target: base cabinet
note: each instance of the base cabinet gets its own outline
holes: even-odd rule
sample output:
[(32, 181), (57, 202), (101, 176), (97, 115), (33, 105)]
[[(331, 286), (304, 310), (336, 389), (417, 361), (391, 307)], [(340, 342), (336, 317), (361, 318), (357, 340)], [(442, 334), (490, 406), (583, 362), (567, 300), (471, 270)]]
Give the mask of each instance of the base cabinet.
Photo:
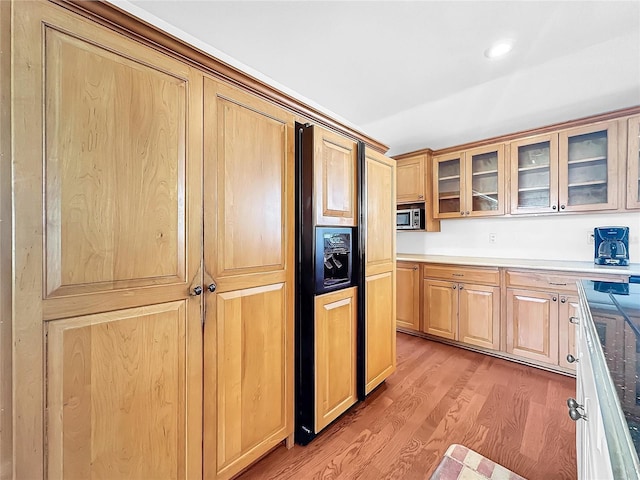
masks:
[(397, 326), (407, 330), (421, 331), (420, 316), (420, 292), (421, 288), (420, 275), (420, 267), (418, 263), (406, 262), (397, 262), (397, 280), (396, 284), (397, 292), (397, 297), (396, 320)]
[(315, 386), (316, 398), (315, 433), (319, 432), (350, 407), (357, 402), (356, 379), (356, 333), (357, 323), (356, 288), (355, 287), (317, 296), (315, 302), (315, 326), (316, 340), (315, 359), (316, 371)]

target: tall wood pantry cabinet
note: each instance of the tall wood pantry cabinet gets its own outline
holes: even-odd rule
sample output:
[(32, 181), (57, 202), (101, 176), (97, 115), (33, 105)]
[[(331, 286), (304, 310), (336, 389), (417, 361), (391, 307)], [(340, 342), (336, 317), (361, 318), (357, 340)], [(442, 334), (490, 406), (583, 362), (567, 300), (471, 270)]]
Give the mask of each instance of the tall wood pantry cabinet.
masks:
[(202, 478), (229, 478), (293, 433), (293, 210), (294, 204), (293, 115), (270, 103), (214, 79), (181, 62), (48, 2), (15, 2), (13, 8), (12, 126), (13, 148), (13, 263), (12, 442), (3, 429), (3, 457), (12, 444), (13, 465), (2, 463), (2, 478)]

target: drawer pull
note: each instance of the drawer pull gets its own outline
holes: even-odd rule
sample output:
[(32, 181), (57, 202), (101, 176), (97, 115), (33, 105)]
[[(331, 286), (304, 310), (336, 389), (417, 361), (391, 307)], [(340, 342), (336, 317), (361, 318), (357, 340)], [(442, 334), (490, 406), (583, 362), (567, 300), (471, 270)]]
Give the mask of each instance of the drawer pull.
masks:
[(458, 273), (453, 273), (452, 276), (457, 277), (464, 277), (464, 274)]
[(561, 283), (549, 282), (550, 285), (561, 286), (567, 286), (567, 285), (566, 281), (565, 283)]
[(578, 360), (578, 359), (571, 354), (568, 354), (566, 357), (567, 362), (571, 364), (579, 361)]
[(578, 317), (573, 316), (569, 317), (569, 322), (573, 324), (579, 324), (579, 317)]

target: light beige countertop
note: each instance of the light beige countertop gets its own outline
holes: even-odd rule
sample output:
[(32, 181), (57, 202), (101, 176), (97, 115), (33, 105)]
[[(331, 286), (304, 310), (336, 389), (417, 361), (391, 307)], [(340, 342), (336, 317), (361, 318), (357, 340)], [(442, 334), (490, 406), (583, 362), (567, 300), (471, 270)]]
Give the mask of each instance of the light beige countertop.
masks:
[(586, 273), (636, 275), (640, 275), (640, 263), (633, 263), (629, 267), (610, 266), (604, 266), (596, 265), (592, 262), (584, 261), (542, 260), (507, 258), (473, 257), (413, 254), (397, 253), (397, 261), (404, 261), (428, 263), (449, 264), (473, 266), (515, 268), (561, 271)]

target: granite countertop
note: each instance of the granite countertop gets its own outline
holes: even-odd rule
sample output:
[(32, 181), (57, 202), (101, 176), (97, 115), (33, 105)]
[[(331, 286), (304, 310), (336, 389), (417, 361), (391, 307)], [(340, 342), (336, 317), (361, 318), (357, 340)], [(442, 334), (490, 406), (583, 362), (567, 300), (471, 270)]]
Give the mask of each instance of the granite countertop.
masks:
[(456, 256), (413, 254), (398, 253), (395, 258), (400, 261), (447, 264), (493, 267), (520, 268), (587, 273), (602, 274), (640, 275), (640, 263), (633, 263), (627, 267), (594, 265), (593, 261), (584, 261), (542, 260), (526, 259)]

